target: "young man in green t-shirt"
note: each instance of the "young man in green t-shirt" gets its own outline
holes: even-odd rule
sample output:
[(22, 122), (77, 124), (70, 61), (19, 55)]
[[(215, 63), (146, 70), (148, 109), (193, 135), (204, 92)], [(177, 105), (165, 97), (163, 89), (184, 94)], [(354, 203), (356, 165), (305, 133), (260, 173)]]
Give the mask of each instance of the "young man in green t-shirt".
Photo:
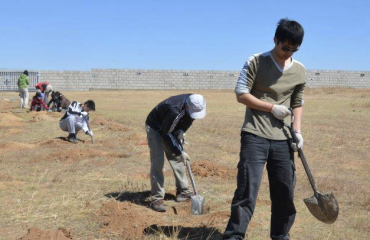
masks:
[[(305, 67), (291, 56), (298, 50), (303, 40), (304, 30), (298, 22), (287, 19), (281, 19), (278, 24), (274, 39), (274, 48), (268, 52), (251, 56), (246, 62), (239, 76), (235, 90), (237, 101), (242, 104), (246, 105), (245, 121), (242, 127), (240, 159), (238, 166), (237, 187), (232, 201), (230, 218), (224, 234), (224, 239), (244, 239), (248, 225), (253, 215), (264, 166), (266, 162), (269, 182), (271, 203), (271, 226), (270, 237), (274, 240), (289, 240), (289, 231), (293, 224), (296, 212), (293, 199), (295, 180), (294, 149), (303, 147), (303, 140), (301, 132), (301, 122), (304, 102), (303, 95), (306, 80)], [(294, 128), (299, 140), (298, 144), (292, 143), (290, 134), (280, 121), (282, 119), (290, 125), (291, 118), (285, 118), (291, 115), (289, 108), (292, 108), (295, 116)]]

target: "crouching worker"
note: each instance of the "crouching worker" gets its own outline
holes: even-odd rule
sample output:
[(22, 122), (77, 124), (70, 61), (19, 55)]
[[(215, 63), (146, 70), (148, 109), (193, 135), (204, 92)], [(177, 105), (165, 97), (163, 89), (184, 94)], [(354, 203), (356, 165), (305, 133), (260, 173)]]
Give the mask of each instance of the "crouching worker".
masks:
[(51, 93), (53, 89), (49, 82), (45, 81), (43, 82), (41, 82), (36, 85), (35, 86), (36, 89), (41, 91), (41, 92), (44, 96), (43, 95), (44, 99), (44, 101), (47, 105), (49, 101), (48, 98), (49, 94)]
[(47, 105), (49, 108), (52, 103), (53, 105), (52, 109), (55, 111), (61, 112), (63, 108), (64, 109), (67, 110), (70, 104), (70, 101), (61, 93), (57, 91), (56, 92), (52, 91), (51, 95), (51, 99)]
[(181, 202), (189, 200), (192, 194), (189, 188), (186, 172), (186, 167), (185, 162), (190, 160), (188, 154), (183, 150), (181, 135), (176, 133), (182, 132), (185, 133), (195, 119), (201, 119), (205, 117), (206, 113), (206, 102), (203, 96), (198, 94), (184, 94), (171, 97), (158, 104), (149, 114), (146, 120), (146, 128), (148, 143), (150, 150), (151, 170), (150, 168), (151, 190), (151, 201), (150, 206), (154, 211), (161, 212), (166, 212), (163, 200), (165, 195), (163, 167), (164, 167), (164, 152), (173, 170), (176, 183), (176, 201)]
[(65, 114), (60, 121), (60, 128), (64, 131), (69, 133), (68, 137), (68, 141), (73, 143), (77, 143), (77, 138), (76, 136), (79, 131), (82, 130), (88, 135), (93, 136), (93, 133), (89, 127), (89, 111), (95, 111), (95, 103), (91, 100), (87, 100), (83, 105), (78, 102), (73, 101), (68, 108)]
[(40, 92), (36, 92), (35, 96), (32, 99), (30, 110), (31, 111), (36, 110), (34, 111), (38, 111), (42, 110), (42, 107), (47, 110), (48, 110), (48, 108), (45, 103), (43, 99), (43, 97), (41, 93)]

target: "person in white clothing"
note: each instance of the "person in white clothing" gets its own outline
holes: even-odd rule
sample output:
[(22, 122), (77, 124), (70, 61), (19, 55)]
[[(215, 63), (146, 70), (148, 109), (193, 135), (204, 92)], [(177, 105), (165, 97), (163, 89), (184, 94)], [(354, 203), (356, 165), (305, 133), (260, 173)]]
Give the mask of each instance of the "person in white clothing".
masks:
[(61, 129), (69, 133), (68, 138), (67, 136), (68, 141), (73, 143), (77, 143), (77, 138), (76, 136), (78, 132), (82, 130), (88, 135), (93, 136), (93, 132), (89, 127), (89, 111), (95, 111), (95, 104), (93, 100), (87, 100), (83, 105), (78, 102), (74, 101), (69, 105), (68, 109), (65, 114), (61, 119), (59, 124)]

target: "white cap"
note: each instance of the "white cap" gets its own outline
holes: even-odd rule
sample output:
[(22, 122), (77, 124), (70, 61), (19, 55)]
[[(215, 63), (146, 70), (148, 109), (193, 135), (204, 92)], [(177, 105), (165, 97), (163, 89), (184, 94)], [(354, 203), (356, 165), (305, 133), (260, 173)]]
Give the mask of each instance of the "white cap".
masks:
[(51, 84), (47, 85), (45, 91), (48, 92), (53, 90), (51, 85), (49, 85)]
[(201, 119), (205, 117), (206, 113), (206, 102), (203, 96), (199, 94), (194, 94), (190, 95), (187, 101), (188, 110), (191, 118), (196, 119)]

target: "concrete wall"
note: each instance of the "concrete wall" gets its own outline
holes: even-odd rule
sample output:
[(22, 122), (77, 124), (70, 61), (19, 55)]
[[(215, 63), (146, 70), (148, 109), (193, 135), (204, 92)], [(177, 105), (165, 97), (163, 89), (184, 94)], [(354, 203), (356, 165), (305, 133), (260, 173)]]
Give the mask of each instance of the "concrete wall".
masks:
[[(48, 81), (53, 85), (54, 89), (62, 91), (87, 91), (97, 89), (109, 90), (110, 89), (234, 89), (240, 71), (212, 71), (158, 70), (97, 69), (93, 69), (89, 71), (39, 71), (40, 75), (40, 81)], [(357, 71), (307, 70), (307, 85), (310, 87), (340, 87), (363, 88), (370, 88), (370, 71), (363, 72)]]

